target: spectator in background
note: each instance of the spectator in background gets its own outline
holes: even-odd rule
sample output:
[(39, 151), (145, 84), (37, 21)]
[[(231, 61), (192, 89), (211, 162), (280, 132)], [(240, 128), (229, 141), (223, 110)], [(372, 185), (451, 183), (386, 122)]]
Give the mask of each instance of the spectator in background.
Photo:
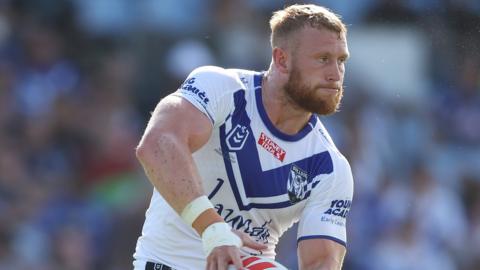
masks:
[[(246, 54), (239, 44), (266, 44), (261, 36), (268, 29), (257, 22), (264, 22), (272, 10), (284, 7), (282, 1), (206, 0), (173, 1), (17, 0), (2, 0), (0, 8), (0, 269), (54, 269), (59, 266), (66, 268), (61, 259), (72, 255), (58, 255), (57, 250), (65, 245), (59, 239), (76, 239), (71, 232), (79, 232), (79, 247), (72, 241), (67, 253), (87, 247), (96, 252), (81, 254), (90, 269), (131, 269), (130, 257), (144, 218), (146, 181), (137, 180), (141, 172), (129, 156), (117, 155), (116, 147), (128, 149), (140, 136), (140, 130), (158, 100), (179, 85), (186, 74), (171, 77), (172, 66), (167, 55), (182, 49), (182, 42), (194, 40), (206, 51), (212, 63), (231, 67), (241, 65), (263, 67), (269, 57), (268, 48), (258, 47), (254, 54)], [(350, 251), (347, 255), (344, 269), (374, 269), (376, 261), (365, 255), (380, 251), (379, 247), (395, 247), (395, 252), (388, 252), (388, 258), (399, 263), (413, 253), (408, 251), (412, 246), (421, 254), (430, 254), (438, 250), (448, 266), (453, 262), (456, 269), (475, 270), (479, 268), (480, 233), (478, 204), (479, 192), (473, 183), (480, 183), (478, 123), (479, 77), (478, 58), (480, 1), (451, 1), (418, 0), (397, 1), (367, 0), (350, 3), (346, 1), (310, 1), (325, 4), (344, 17), (352, 36), (365, 30), (384, 28), (394, 37), (400, 26), (407, 32), (420, 32), (429, 51), (426, 57), (428, 72), (417, 80), (427, 83), (419, 91), (426, 93), (426, 102), (413, 108), (411, 102), (401, 104), (404, 91), (392, 92), (394, 99), (372, 94), (372, 90), (387, 91), (369, 79), (359, 82), (360, 69), (347, 71), (345, 105), (340, 112), (324, 121), (326, 126), (339, 131), (331, 133), (340, 149), (350, 160), (356, 179), (355, 205), (350, 213)], [(466, 232), (445, 242), (444, 229), (453, 226), (445, 223), (420, 240), (404, 240), (405, 235), (416, 235), (435, 220), (444, 219), (446, 208), (455, 208), (457, 218), (466, 215)], [(381, 55), (364, 60), (381, 67), (376, 75), (391, 81), (410, 83), (404, 73), (417, 69), (419, 61), (399, 72), (383, 74), (381, 70), (396, 70), (401, 52), (383, 47)], [(425, 214), (429, 219), (406, 218), (404, 211), (411, 210), (405, 202), (421, 202), (440, 193), (451, 199), (438, 199), (441, 205), (452, 199), (453, 206), (437, 207), (430, 214), (427, 207), (415, 207), (418, 215)], [(429, 181), (425, 188), (413, 187), (411, 157), (418, 158), (420, 153), (426, 154)], [(296, 253), (288, 247), (295, 245), (296, 232), (292, 231), (290, 236), (280, 241), (278, 260), (293, 270), (297, 268)], [(352, 43), (353, 61), (363, 52)], [(387, 17), (380, 11), (395, 11), (394, 17)], [(83, 217), (87, 222), (71, 225), (79, 221), (71, 216)], [(456, 241), (466, 243), (456, 251)], [(363, 48), (372, 52), (372, 45)]]

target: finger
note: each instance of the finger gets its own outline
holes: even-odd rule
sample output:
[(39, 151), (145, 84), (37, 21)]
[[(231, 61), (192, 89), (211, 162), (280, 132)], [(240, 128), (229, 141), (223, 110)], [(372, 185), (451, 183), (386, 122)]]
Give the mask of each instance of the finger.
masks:
[(217, 261), (217, 266), (216, 270), (227, 270), (228, 264), (228, 262), (224, 259), (219, 258)]
[(229, 248), (229, 253), (233, 263), (238, 270), (240, 269), (244, 269), (243, 266), (242, 262), (240, 258), (240, 253), (238, 248)]
[(211, 259), (209, 259), (210, 257), (207, 259), (207, 263), (206, 270), (213, 270), (212, 263)]
[(237, 230), (231, 230), (240, 237), (242, 241), (243, 246), (244, 246), (257, 250), (263, 250), (268, 248), (268, 246), (266, 245), (255, 241), (247, 234)]
[(253, 240), (249, 237), (247, 236), (242, 239), (243, 245), (250, 248), (258, 250), (263, 250), (268, 248), (269, 247), (265, 244), (257, 242)]
[(217, 259), (215, 255), (213, 253), (215, 252), (211, 252), (211, 253), (207, 258), (207, 264), (206, 269), (209, 270), (215, 270), (216, 265), (216, 261)]

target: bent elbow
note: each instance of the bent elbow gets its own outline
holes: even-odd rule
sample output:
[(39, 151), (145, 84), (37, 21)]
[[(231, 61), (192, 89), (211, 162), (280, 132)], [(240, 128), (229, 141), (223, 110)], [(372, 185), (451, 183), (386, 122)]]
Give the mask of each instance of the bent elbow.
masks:
[(138, 160), (143, 163), (151, 159), (157, 158), (161, 155), (163, 155), (168, 152), (175, 152), (174, 149), (178, 147), (178, 140), (175, 135), (169, 132), (158, 132), (154, 133), (146, 133), (142, 138), (136, 148), (135, 154)]
[(153, 134), (152, 135), (149, 131), (143, 135), (135, 150), (135, 153), (138, 160), (143, 163), (146, 159), (151, 156), (153, 151), (158, 147), (157, 139), (154, 138), (158, 136)]
[(148, 149), (145, 145), (145, 144), (142, 139), (142, 142), (141, 140), (135, 149), (135, 153), (136, 157), (140, 162), (143, 159), (146, 154), (147, 149)]
[(146, 138), (142, 138), (135, 150), (135, 154), (137, 159), (142, 163), (144, 162), (146, 158), (149, 154), (149, 149), (151, 149), (152, 148), (148, 145), (151, 144), (144, 139)]

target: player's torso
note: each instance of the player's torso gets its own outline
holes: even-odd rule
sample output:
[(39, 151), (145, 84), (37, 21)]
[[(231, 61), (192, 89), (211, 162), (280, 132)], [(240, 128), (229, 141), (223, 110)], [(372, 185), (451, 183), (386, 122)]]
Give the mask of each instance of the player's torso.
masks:
[(239, 89), (233, 95), (235, 105), (223, 124), (215, 127), (208, 143), (193, 155), (204, 184), (205, 191), (222, 217), (234, 228), (247, 232), (255, 239), (273, 246), (278, 241), (278, 237), (298, 219), (311, 191), (324, 177), (333, 171), (331, 155), (334, 147), (325, 136), (325, 131), (314, 115), (304, 129), (294, 136), (289, 136), (278, 131), (268, 120), (261, 98), (261, 74), (242, 74), (241, 79), (244, 84), (244, 89)]

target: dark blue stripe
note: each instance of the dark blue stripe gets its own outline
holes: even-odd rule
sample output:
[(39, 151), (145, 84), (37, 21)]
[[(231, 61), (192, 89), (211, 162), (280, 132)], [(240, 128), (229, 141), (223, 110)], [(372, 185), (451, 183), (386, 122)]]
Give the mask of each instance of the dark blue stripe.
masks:
[(267, 114), (263, 105), (262, 97), (261, 92), (262, 91), (261, 86), (262, 79), (263, 73), (255, 74), (254, 81), (255, 93), (258, 112), (263, 122), (267, 127), (270, 132), (277, 137), (283, 140), (288, 141), (297, 141), (305, 137), (312, 129), (316, 124), (318, 120), (316, 114), (312, 114), (308, 122), (303, 129), (296, 134), (292, 135), (286, 134), (276, 128), (270, 120)]
[[(253, 208), (281, 208), (289, 206), (292, 204), (289, 200), (280, 202), (264, 203), (249, 203), (248, 198), (254, 197), (265, 198), (287, 194), (287, 183), (289, 174), (293, 164), (308, 173), (307, 183), (311, 183), (315, 177), (321, 174), (330, 174), (333, 170), (333, 165), (329, 151), (314, 154), (301, 160), (296, 161), (271, 170), (263, 171), (261, 166), (258, 152), (256, 139), (250, 125), (251, 121), (245, 109), (246, 105), (245, 90), (240, 90), (234, 93), (234, 100), (235, 108), (231, 118), (231, 129), (228, 133), (236, 132), (237, 125), (244, 128), (246, 136), (241, 148), (233, 150), (228, 148), (227, 139), (233, 134), (227, 134), (226, 126), (224, 123), (220, 128), (220, 142), (223, 154), (231, 152), (236, 153), (236, 161), (239, 167), (241, 179), (235, 179), (231, 161), (228, 157), (228, 154), (224, 154), (224, 162), (229, 182), (240, 210), (247, 210)], [(246, 198), (246, 201), (242, 201), (236, 181), (242, 181)], [(308, 191), (304, 199), (311, 195)], [(312, 184), (314, 187), (317, 183)]]
[(228, 147), (226, 144), (225, 124), (223, 124), (220, 128), (220, 142), (224, 159), (224, 162), (227, 174), (232, 190), (233, 193), (239, 207), (239, 210), (244, 210), (242, 202), (233, 172), (231, 161), (228, 155)]
[(259, 73), (258, 73), (254, 75), (254, 89), (255, 89), (262, 86), (262, 82), (264, 74), (263, 72)]
[(299, 242), (304, 240), (315, 239), (327, 239), (335, 242), (342, 245), (342, 246), (347, 247), (347, 246), (346, 242), (339, 239), (338, 238), (326, 235), (312, 235), (308, 236), (303, 236), (299, 238), (298, 237), (297, 244), (298, 247)]

